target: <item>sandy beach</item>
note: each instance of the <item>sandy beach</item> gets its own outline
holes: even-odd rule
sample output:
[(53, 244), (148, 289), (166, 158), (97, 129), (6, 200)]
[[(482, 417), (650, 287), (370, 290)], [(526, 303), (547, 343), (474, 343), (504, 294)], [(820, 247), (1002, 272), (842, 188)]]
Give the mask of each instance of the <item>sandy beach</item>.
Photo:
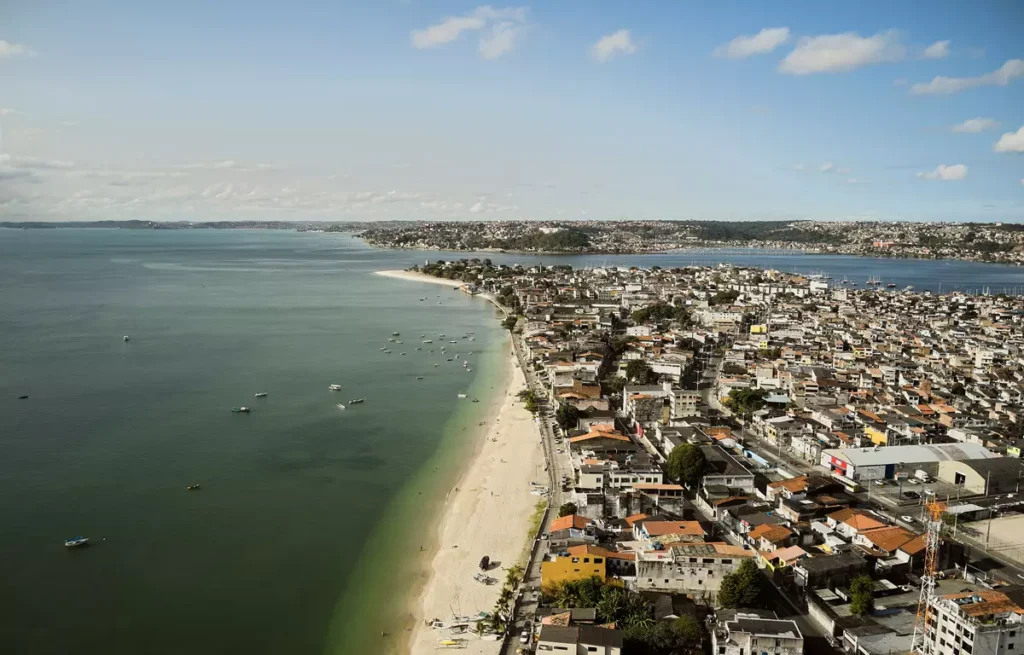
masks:
[[(508, 566), (523, 564), (529, 539), (529, 519), (541, 497), (530, 493), (530, 482), (547, 483), (543, 468), (543, 452), (533, 417), (515, 395), (526, 386), (524, 377), (512, 355), (507, 389), (495, 419), (473, 459), (446, 500), (437, 535), (437, 550), (431, 563), (429, 577), (414, 612), (416, 620), (409, 651), (416, 654), (434, 653), (440, 640), (450, 636), (444, 631), (426, 627), (425, 621), (437, 618), (449, 622), (453, 614), (468, 615), (493, 609), (502, 584), (487, 586), (474, 580), (481, 557), (485, 555), (498, 564), (489, 574), (503, 582)], [(461, 652), (485, 654), (499, 653), (500, 642), (481, 640), (469, 635)]]
[(457, 289), (467, 283), (460, 281), (448, 280), (417, 272), (401, 270), (384, 270), (375, 272), (378, 275), (410, 281), (423, 282), (441, 285)]

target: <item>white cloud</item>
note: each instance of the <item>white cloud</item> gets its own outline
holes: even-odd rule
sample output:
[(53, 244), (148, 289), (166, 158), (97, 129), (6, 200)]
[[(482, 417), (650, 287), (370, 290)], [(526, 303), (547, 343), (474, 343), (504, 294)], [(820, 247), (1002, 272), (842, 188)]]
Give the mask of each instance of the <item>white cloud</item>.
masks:
[(486, 59), (494, 59), (513, 50), (527, 29), (527, 7), (496, 8), (486, 5), (476, 8), (467, 15), (449, 17), (437, 24), (411, 32), (411, 42), (414, 47), (420, 49), (434, 48), (458, 40), (463, 33), (481, 31), (490, 26), (490, 32), (481, 36), (478, 47), (480, 54)]
[(630, 55), (636, 52), (637, 48), (631, 37), (631, 32), (627, 29), (621, 29), (613, 33), (602, 36), (590, 49), (590, 54), (593, 59), (600, 62), (605, 62), (619, 55)]
[(0, 40), (0, 59), (7, 58), (11, 58), (19, 56), (32, 56), (36, 53), (32, 49), (25, 45), (12, 43), (4, 40)]
[(266, 163), (259, 163), (252, 165), (247, 165), (235, 160), (224, 160), (216, 162), (206, 162), (187, 164), (179, 167), (183, 169), (202, 170), (237, 171), (240, 172), (263, 172), (276, 170), (273, 165)]
[(965, 77), (957, 78), (941, 76), (934, 77), (931, 82), (914, 84), (911, 89), (912, 94), (919, 95), (954, 94), (968, 89), (986, 86), (1006, 86), (1013, 80), (1020, 77), (1024, 77), (1024, 60), (1016, 59), (1007, 61), (999, 69), (976, 77)]
[(76, 167), (74, 162), (61, 160), (47, 160), (31, 157), (7, 157), (12, 165), (18, 168), (36, 170), (69, 169)]
[(955, 133), (979, 133), (988, 130), (997, 128), (999, 123), (992, 118), (979, 117), (970, 119), (961, 123), (951, 126), (950, 130)]
[(952, 41), (947, 40), (942, 40), (934, 43), (927, 47), (923, 52), (922, 56), (927, 59), (939, 59), (947, 57), (950, 53), (949, 47)]
[(1024, 125), (1015, 132), (1007, 132), (1002, 135), (993, 148), (995, 152), (1010, 153), (1024, 153)]
[(493, 25), (490, 33), (481, 36), (478, 47), (481, 55), (486, 59), (494, 59), (514, 50), (521, 36), (525, 33), (527, 28), (525, 25), (508, 21), (504, 21)]
[(794, 50), (780, 63), (779, 70), (784, 73), (799, 75), (850, 71), (867, 65), (900, 60), (905, 57), (905, 48), (899, 41), (899, 33), (889, 30), (870, 37), (863, 37), (853, 32), (800, 38)]
[(790, 37), (790, 31), (788, 27), (779, 27), (777, 28), (764, 28), (754, 36), (739, 36), (723, 46), (719, 46), (714, 52), (714, 56), (732, 59), (740, 59), (759, 54), (763, 54), (771, 52), (788, 41)]
[(940, 164), (933, 171), (919, 172), (916, 174), (918, 178), (929, 180), (956, 181), (962, 180), (966, 178), (968, 173), (968, 166), (961, 164), (950, 165)]

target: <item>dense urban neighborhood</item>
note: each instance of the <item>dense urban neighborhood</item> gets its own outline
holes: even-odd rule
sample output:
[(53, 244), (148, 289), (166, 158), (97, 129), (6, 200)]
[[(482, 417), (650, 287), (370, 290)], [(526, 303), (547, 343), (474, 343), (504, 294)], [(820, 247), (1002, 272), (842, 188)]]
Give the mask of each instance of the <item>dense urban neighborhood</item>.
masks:
[(1024, 301), (1008, 296), (918, 293), (912, 289), (850, 288), (826, 278), (731, 266), (638, 269), (495, 265), (485, 258), (426, 262), (415, 271), (464, 283), (464, 291), (486, 295), (508, 311), (505, 321), (530, 387), (523, 395), (544, 436), (550, 482), (536, 491), (547, 499), (548, 520), (538, 527), (530, 561), (509, 580), (507, 652), (776, 654), (821, 653), (975, 655), (1024, 651), (1024, 498), (1020, 493), (1024, 428)]
[(1020, 224), (852, 221), (753, 221), (741, 222), (692, 220), (682, 221), (581, 221), (400, 222), (372, 226), (360, 232), (361, 238), (378, 247), (424, 249), (428, 250), (605, 253), (611, 254), (660, 252), (699, 247), (734, 247), (768, 249), (798, 249), (808, 253), (841, 254), (903, 258), (954, 259), (1015, 263), (1024, 262), (1024, 229)]

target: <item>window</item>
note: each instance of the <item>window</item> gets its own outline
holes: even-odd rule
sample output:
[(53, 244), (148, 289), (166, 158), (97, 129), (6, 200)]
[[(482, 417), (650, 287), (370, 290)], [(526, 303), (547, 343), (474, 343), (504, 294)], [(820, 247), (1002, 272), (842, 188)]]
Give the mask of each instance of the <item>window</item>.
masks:
[(584, 563), (590, 563), (590, 559), (591, 558), (588, 557), (584, 558)]
[(730, 559), (724, 559), (720, 562), (725, 565), (730, 565), (732, 564), (732, 560)]
[(579, 563), (579, 558), (577, 557), (573, 557), (571, 560), (572, 563), (575, 564)]
[(695, 557), (690, 557), (689, 560), (690, 563), (695, 563), (697, 562), (697, 558)]
[(598, 650), (598, 648), (594, 646), (588, 646), (587, 649), (588, 652), (597, 652)]
[(714, 560), (709, 558), (704, 558), (702, 563), (705, 564), (713, 564), (714, 562)]

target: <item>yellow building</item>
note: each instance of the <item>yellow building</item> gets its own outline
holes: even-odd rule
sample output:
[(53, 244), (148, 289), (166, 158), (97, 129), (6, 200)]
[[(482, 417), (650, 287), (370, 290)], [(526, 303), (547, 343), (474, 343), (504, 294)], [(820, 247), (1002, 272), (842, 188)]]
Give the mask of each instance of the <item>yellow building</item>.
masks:
[(541, 567), (542, 587), (567, 581), (585, 579), (597, 576), (602, 582), (606, 581), (606, 562), (604, 557), (585, 554), (575, 555), (567, 554), (555, 556), (554, 560), (542, 562)]
[(751, 326), (749, 332), (751, 334), (767, 334), (767, 325), (763, 324), (756, 324)]
[(864, 431), (866, 437), (873, 443), (880, 446), (884, 446), (887, 445), (887, 437), (886, 433), (871, 426), (865, 426)]

